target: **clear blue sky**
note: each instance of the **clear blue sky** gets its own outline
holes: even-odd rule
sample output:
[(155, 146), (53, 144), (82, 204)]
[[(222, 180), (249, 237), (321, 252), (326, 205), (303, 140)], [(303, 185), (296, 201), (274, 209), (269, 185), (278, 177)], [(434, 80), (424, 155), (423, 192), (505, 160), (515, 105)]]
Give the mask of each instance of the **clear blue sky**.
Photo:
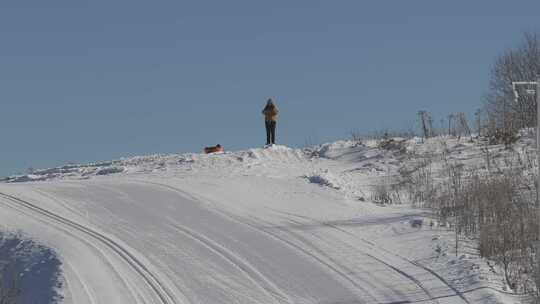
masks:
[(37, 168), (56, 166), (69, 162), (85, 162), (145, 154), (200, 151), (204, 146), (219, 143), (229, 150), (260, 146), (266, 142), (261, 112), (267, 97), (274, 97), (281, 111), (277, 134), (278, 143), (294, 146), (303, 145), (306, 141), (319, 142), (346, 138), (353, 129), (367, 133), (383, 129), (407, 129), (416, 122), (416, 111), (424, 108), (439, 117), (455, 111), (472, 112), (480, 106), (487, 86), (489, 71), (495, 57), (502, 51), (519, 43), (523, 31), (540, 31), (540, 1), (431, 1), (289, 1), (148, 1), (130, 0), (54, 1), (1, 1), (0, 6), (0, 176), (22, 172), (31, 166)]

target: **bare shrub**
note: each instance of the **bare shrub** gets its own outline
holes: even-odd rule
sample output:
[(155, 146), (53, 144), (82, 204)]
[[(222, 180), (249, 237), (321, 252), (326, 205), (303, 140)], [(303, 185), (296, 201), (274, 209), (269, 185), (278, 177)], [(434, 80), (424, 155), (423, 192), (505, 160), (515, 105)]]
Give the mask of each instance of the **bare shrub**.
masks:
[(508, 171), (502, 176), (491, 176), (478, 181), (474, 188), (468, 189), (475, 197), (478, 207), (478, 220), (480, 228), (480, 255), (493, 259), (503, 267), (508, 285), (515, 289), (519, 288), (524, 289), (525, 285), (521, 278), (524, 273), (531, 273), (534, 266), (528, 258), (534, 249), (533, 245), (538, 235), (538, 226), (536, 222), (536, 214), (533, 204), (522, 196), (520, 177), (514, 172)]
[(429, 157), (420, 157), (413, 163), (412, 167), (402, 167), (399, 171), (401, 180), (399, 185), (406, 191), (409, 200), (413, 206), (424, 206), (431, 203), (434, 194), (436, 190), (434, 181), (432, 164), (433, 164), (432, 158), (428, 156)]
[(390, 151), (396, 151), (401, 153), (405, 153), (406, 151), (406, 145), (405, 140), (397, 140), (392, 138), (388, 138), (380, 141), (378, 145), (379, 148)]
[(467, 167), (461, 162), (450, 157), (449, 150), (443, 141), (439, 156), (442, 162), (442, 168), (435, 170), (433, 163), (436, 155), (414, 155), (414, 159), (400, 169), (400, 185), (409, 196), (410, 201), (414, 206), (431, 207), (436, 210), (440, 221), (450, 223), (455, 232), (455, 247), (457, 256), (461, 236), (477, 238), (481, 255), (498, 263), (504, 271), (505, 280), (512, 289), (522, 292), (537, 292), (540, 288), (540, 271), (537, 261), (540, 256), (536, 251), (536, 242), (539, 236), (538, 211), (535, 206), (537, 196), (536, 151), (532, 149), (514, 150), (494, 153), (487, 145), (482, 148), (487, 166)]
[(351, 140), (356, 143), (361, 144), (362, 144), (363, 140), (364, 140), (365, 136), (363, 136), (361, 132), (357, 130), (353, 130), (350, 132), (351, 138)]
[(399, 139), (408, 139), (412, 138), (417, 135), (412, 127), (406, 130), (394, 130), (384, 129), (371, 132), (367, 133), (363, 133), (357, 130), (352, 130), (350, 133), (350, 137), (352, 141), (360, 141), (362, 142), (366, 140), (376, 140)]
[(464, 175), (461, 167), (454, 164), (447, 165), (446, 172), (449, 181), (437, 194), (435, 200), (439, 208), (439, 213), (442, 219), (453, 222), (453, 226), (456, 233), (456, 255), (459, 242), (459, 235), (478, 236), (480, 254), (497, 262), (503, 269), (507, 284), (514, 290), (530, 290), (532, 285), (525, 274), (531, 274), (535, 272), (536, 264), (530, 257), (534, 255), (535, 242), (538, 238), (538, 231), (537, 214), (531, 192), (535, 190), (529, 185), (530, 182), (523, 173), (523, 167), (515, 167), (513, 162), (501, 171), (481, 174), (476, 168)]
[(489, 144), (493, 145), (500, 144), (504, 144), (506, 148), (509, 148), (518, 141), (519, 137), (518, 136), (518, 130), (514, 129), (508, 129), (498, 128), (496, 129), (488, 129), (487, 137)]
[(381, 183), (381, 184), (376, 185), (373, 187), (372, 196), (371, 198), (373, 202), (380, 204), (392, 204), (393, 202), (392, 196), (390, 192), (389, 186), (385, 183)]
[(380, 204), (402, 204), (401, 190), (402, 191), (400, 184), (396, 180), (392, 178), (386, 177), (382, 182), (372, 187), (372, 191), (371, 198), (373, 202)]

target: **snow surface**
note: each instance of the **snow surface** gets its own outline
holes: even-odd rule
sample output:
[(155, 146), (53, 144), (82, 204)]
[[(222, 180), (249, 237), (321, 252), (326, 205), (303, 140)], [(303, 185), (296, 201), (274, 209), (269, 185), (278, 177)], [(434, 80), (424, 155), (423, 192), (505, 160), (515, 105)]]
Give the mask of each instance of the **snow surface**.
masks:
[[(404, 165), (403, 151), (399, 149), (379, 149), (375, 141), (361, 144), (346, 140), (308, 149), (293, 149), (283, 146), (207, 155), (197, 154), (154, 155), (86, 165), (69, 165), (5, 179), (8, 183), (0, 184), (0, 228), (21, 231), (51, 248), (60, 256), (63, 279), (63, 303), (327, 303), (519, 303), (522, 297), (511, 294), (505, 285), (500, 271), (479, 257), (472, 240), (460, 249), (458, 256), (453, 255), (453, 233), (443, 226), (426, 224), (432, 222), (430, 210), (414, 209), (405, 205), (381, 206), (369, 202), (371, 189)], [(450, 141), (451, 156), (475, 163), (481, 158), (480, 147)], [(437, 142), (421, 144), (419, 139), (402, 140), (400, 147), (425, 153), (441, 148)], [(423, 219), (423, 228), (412, 228), (411, 221)]]

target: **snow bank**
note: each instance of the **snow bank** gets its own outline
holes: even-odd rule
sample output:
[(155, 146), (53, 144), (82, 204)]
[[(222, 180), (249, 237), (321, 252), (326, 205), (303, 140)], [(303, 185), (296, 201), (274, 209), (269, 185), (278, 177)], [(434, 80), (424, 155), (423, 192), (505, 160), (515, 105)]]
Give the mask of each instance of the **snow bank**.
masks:
[(144, 156), (138, 156), (105, 162), (101, 162), (86, 164), (72, 164), (59, 167), (32, 171), (31, 173), (7, 177), (0, 180), (9, 183), (41, 181), (69, 179), (75, 180), (86, 179), (96, 176), (161, 172), (166, 171), (185, 171), (222, 168), (227, 167), (240, 167), (244, 165), (253, 165), (259, 163), (296, 163), (305, 161), (309, 158), (302, 150), (290, 148), (282, 145), (275, 145), (267, 148), (256, 148), (243, 151), (206, 154), (187, 153), (183, 154), (159, 154)]
[[(420, 155), (444, 152), (452, 160), (477, 164), (482, 157), (481, 144), (440, 137), (422, 141), (418, 138), (394, 140), (400, 145), (380, 146), (381, 141), (340, 141), (302, 149), (277, 146), (214, 154), (180, 154), (137, 156), (114, 161), (37, 170), (29, 174), (7, 178), (8, 182), (59, 180), (49, 183), (0, 185), (1, 191), (25, 199), (42, 208), (78, 223), (70, 226), (68, 221), (48, 222), (51, 216), (29, 209), (23, 203), (0, 197), (0, 219), (8, 225), (31, 232), (54, 244), (65, 260), (66, 299), (87, 297), (89, 301), (77, 303), (134, 303), (136, 298), (154, 299), (156, 291), (169, 289), (178, 303), (189, 302), (184, 296), (196, 303), (267, 303), (283, 301), (293, 303), (407, 303), (433, 301), (450, 303), (488, 303), (506, 302), (483, 295), (504, 292), (500, 272), (496, 273), (474, 252), (460, 251), (457, 257), (453, 256), (453, 232), (436, 226), (411, 227), (411, 220), (430, 217), (428, 211), (415, 209), (405, 204), (382, 207), (368, 202), (370, 192), (376, 185), (392, 183), (403, 167)], [(158, 278), (160, 288), (148, 288), (152, 278)], [(99, 292), (88, 296), (84, 291), (86, 285)], [(139, 264), (149, 271), (141, 271)]]

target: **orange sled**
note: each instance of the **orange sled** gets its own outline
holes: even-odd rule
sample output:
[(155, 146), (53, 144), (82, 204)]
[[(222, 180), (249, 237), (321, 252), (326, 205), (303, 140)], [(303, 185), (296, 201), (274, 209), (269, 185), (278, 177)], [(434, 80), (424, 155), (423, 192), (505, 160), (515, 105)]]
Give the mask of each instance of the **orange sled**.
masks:
[(224, 151), (220, 144), (218, 144), (218, 145), (210, 147), (206, 147), (205, 146), (204, 151), (206, 154), (218, 152), (222, 152)]

